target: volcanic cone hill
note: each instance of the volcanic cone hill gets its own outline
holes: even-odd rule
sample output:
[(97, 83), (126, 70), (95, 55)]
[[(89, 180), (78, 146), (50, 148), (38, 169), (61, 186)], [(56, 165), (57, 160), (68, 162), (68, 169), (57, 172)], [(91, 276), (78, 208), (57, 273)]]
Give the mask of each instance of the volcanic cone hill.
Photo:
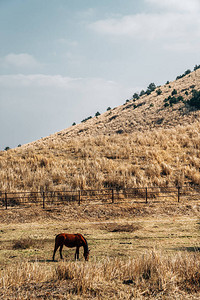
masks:
[(113, 187), (134, 187), (150, 185), (157, 186), (164, 186), (182, 184), (189, 181), (200, 185), (200, 111), (197, 102), (190, 100), (199, 96), (200, 86), (200, 68), (196, 68), (194, 72), (187, 72), (176, 80), (168, 83), (140, 96), (127, 101), (121, 105), (93, 118), (89, 118), (78, 124), (42, 139), (15, 149), (0, 152), (0, 174), (1, 178), (0, 187), (1, 191), (41, 190), (98, 188)]

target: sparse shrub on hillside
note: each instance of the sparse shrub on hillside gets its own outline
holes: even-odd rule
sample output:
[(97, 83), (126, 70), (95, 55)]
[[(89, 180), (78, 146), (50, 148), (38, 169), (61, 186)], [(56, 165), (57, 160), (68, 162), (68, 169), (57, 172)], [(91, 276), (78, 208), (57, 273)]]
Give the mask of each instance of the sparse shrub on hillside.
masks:
[(172, 96), (177, 94), (177, 90), (175, 89), (174, 89), (171, 94)]
[(183, 95), (182, 97), (181, 95), (177, 97), (178, 101), (179, 102), (184, 100)]
[(200, 68), (200, 65), (195, 65), (194, 70), (195, 71)]
[(109, 107), (108, 106), (107, 111), (111, 110), (111, 107)]
[(172, 105), (178, 103), (178, 101), (179, 103), (178, 98), (174, 97), (171, 97), (169, 101), (169, 103), (172, 107)]
[(176, 77), (176, 80), (180, 79), (187, 75), (191, 73), (191, 70), (189, 69), (187, 70), (183, 73), (183, 74)]
[(159, 88), (160, 89), (156, 90), (157, 95), (161, 95), (162, 94), (162, 90)]
[[(184, 100), (182, 96), (181, 95), (177, 97), (173, 96), (169, 96), (169, 97), (164, 99), (165, 104), (163, 105), (166, 107), (170, 105), (171, 107), (172, 105)], [(175, 93), (176, 95), (176, 92)]]
[(97, 111), (95, 115), (97, 117), (101, 114)]
[(140, 103), (136, 104), (138, 105), (134, 104), (133, 105), (133, 109), (135, 109), (139, 107), (144, 105), (145, 103), (146, 102), (142, 102)]
[(134, 93), (133, 96), (133, 100), (138, 100), (139, 98), (139, 97), (138, 93)]
[(151, 93), (150, 89), (149, 91), (148, 89), (146, 92), (147, 95), (150, 95)]
[(92, 116), (90, 116), (86, 118), (81, 121), (82, 123), (87, 121), (88, 120), (92, 118)]
[(143, 90), (142, 89), (139, 95), (141, 98), (141, 96), (145, 95), (145, 91)]
[(189, 69), (187, 70), (186, 70), (184, 74), (187, 75), (191, 73), (191, 70)]
[(77, 123), (73, 122), (72, 126), (75, 126), (76, 124)]
[(5, 147), (4, 151), (5, 150), (6, 151), (10, 150), (10, 147), (9, 146)]
[(189, 104), (189, 105), (198, 109), (200, 109), (200, 91), (194, 90), (192, 92), (192, 98), (186, 102)]
[(147, 86), (146, 94), (148, 95), (152, 93), (150, 92), (153, 92), (156, 88), (156, 87), (155, 83), (150, 83), (148, 87)]

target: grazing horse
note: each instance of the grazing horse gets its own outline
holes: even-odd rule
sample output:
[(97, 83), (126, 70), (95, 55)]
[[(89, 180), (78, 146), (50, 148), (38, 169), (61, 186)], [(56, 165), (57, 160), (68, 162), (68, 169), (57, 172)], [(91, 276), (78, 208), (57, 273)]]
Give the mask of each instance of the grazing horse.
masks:
[(89, 259), (89, 253), (88, 244), (85, 238), (80, 234), (74, 234), (60, 233), (62, 234), (58, 234), (55, 239), (55, 246), (53, 254), (53, 261), (54, 261), (56, 250), (60, 247), (59, 251), (60, 253), (60, 257), (62, 260), (62, 251), (63, 245), (70, 248), (76, 247), (75, 258), (76, 259), (74, 260), (79, 259), (79, 248), (83, 246), (84, 250), (84, 254), (83, 255), (86, 261), (90, 260)]

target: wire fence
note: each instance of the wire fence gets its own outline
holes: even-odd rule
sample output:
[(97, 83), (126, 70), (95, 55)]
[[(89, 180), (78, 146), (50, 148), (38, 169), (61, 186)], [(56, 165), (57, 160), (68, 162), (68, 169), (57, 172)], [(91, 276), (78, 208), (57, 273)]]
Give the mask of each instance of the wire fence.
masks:
[(188, 184), (184, 186), (164, 187), (144, 187), (125, 189), (114, 189), (88, 190), (64, 191), (53, 191), (31, 192), (0, 192), (0, 208), (7, 209), (13, 207), (17, 207), (30, 206), (37, 205), (43, 208), (50, 206), (60, 205), (75, 204), (81, 205), (85, 203), (92, 204), (115, 204), (124, 202), (128, 202), (132, 203), (134, 202), (141, 203), (160, 202), (167, 201), (180, 202), (186, 200), (200, 200), (200, 187)]

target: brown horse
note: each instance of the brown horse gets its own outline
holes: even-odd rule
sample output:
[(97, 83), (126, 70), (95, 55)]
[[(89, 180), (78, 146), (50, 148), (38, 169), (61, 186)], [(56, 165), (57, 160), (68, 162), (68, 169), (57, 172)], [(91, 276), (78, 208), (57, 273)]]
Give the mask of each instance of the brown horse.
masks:
[(89, 259), (89, 253), (88, 244), (85, 238), (80, 234), (74, 234), (60, 233), (62, 234), (58, 234), (55, 239), (55, 246), (53, 254), (53, 262), (54, 260), (56, 251), (60, 246), (60, 249), (59, 250), (61, 259), (63, 258), (62, 255), (62, 251), (63, 245), (70, 248), (76, 247), (75, 257), (75, 261), (77, 259), (79, 259), (79, 248), (83, 246), (84, 250), (84, 254), (83, 254), (86, 261), (90, 260)]

